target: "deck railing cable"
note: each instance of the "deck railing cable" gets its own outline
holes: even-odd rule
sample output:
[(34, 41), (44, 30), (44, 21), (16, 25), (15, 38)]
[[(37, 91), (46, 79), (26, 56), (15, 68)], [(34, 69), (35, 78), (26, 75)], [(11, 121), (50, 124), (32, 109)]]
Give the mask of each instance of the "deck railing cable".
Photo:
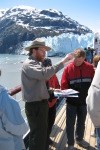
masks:
[[(21, 92), (21, 86), (20, 85), (15, 87), (14, 88), (9, 90), (8, 93), (12, 96), (14, 96), (20, 92)], [(29, 142), (29, 130), (23, 137), (24, 143), (26, 148), (28, 148)], [(26, 109), (24, 108), (22, 108), (21, 111), (22, 112)], [(18, 102), (20, 102), (22, 100), (20, 99)], [(27, 119), (25, 118), (24, 118), (25, 120)]]

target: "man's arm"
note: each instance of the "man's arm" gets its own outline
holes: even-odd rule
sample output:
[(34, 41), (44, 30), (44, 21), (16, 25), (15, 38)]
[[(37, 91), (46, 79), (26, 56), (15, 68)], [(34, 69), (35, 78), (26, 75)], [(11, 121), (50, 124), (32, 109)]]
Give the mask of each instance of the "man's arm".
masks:
[(100, 120), (99, 122), (100, 118), (100, 63), (99, 61), (97, 68), (92, 82), (90, 87), (88, 91), (88, 95), (86, 99), (88, 112), (89, 112), (91, 119), (95, 127), (100, 127)]
[(61, 88), (62, 90), (67, 89), (69, 88), (68, 83), (69, 82), (68, 75), (68, 68), (65, 68), (62, 75), (61, 82)]

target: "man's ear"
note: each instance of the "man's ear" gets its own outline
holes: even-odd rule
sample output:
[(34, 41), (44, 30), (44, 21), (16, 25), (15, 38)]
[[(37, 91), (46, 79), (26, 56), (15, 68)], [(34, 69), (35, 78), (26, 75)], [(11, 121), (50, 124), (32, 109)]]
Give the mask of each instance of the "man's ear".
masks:
[(36, 51), (37, 50), (33, 49), (33, 55), (36, 56)]

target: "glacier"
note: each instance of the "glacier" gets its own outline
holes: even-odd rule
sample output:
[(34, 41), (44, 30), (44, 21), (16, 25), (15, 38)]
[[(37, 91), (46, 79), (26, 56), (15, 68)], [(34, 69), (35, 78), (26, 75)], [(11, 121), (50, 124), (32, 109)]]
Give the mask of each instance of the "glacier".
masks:
[[(62, 56), (70, 52), (71, 52), (77, 48), (83, 48), (83, 49), (87, 47), (95, 48), (94, 47), (94, 33), (90, 33), (83, 35), (84, 34), (80, 35), (71, 33), (64, 33), (58, 36), (44, 38), (46, 37), (43, 37), (44, 41), (45, 39), (46, 45), (47, 45), (51, 47), (53, 49), (47, 53), (47, 56)], [(27, 41), (23, 43), (23, 52), (22, 50), (21, 54), (24, 54), (28, 52), (25, 52), (24, 48), (28, 46), (29, 46), (32, 41)]]

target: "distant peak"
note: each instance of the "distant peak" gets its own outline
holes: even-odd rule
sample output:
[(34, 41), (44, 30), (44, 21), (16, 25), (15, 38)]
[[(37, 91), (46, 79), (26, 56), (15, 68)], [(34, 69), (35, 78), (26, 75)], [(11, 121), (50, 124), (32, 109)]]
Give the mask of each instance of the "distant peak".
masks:
[(46, 9), (49, 11), (53, 13), (56, 13), (60, 15), (62, 14), (62, 12), (55, 9)]
[(0, 17), (2, 17), (5, 13), (7, 10), (8, 9), (0, 9)]
[(62, 12), (58, 11), (55, 9), (44, 9), (46, 10), (42, 10), (41, 9), (40, 14), (43, 14), (47, 16), (54, 17), (62, 17), (63, 16)]
[(19, 9), (24, 10), (28, 10), (32, 11), (36, 10), (36, 8), (29, 6), (22, 5), (18, 5), (16, 6), (11, 8), (11, 10), (17, 9), (18, 10)]

